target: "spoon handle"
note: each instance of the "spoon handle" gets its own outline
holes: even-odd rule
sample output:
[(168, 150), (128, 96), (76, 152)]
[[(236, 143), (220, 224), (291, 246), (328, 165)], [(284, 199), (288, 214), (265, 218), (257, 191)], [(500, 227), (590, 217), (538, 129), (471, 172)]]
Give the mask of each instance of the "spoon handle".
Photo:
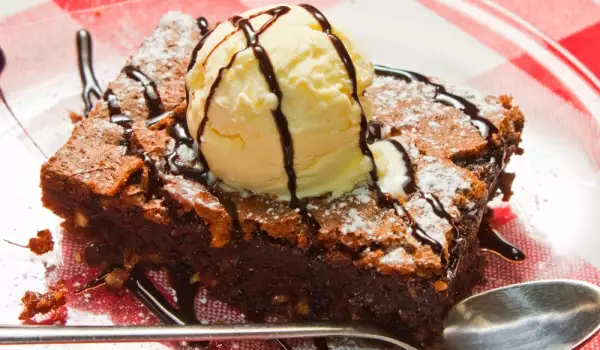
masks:
[(316, 323), (287, 323), (283, 324), (271, 323), (249, 324), (166, 326), (127, 326), (123, 327), (107, 326), (0, 326), (0, 345), (30, 344), (56, 344), (79, 343), (123, 342), (195, 341), (230, 340), (284, 339), (295, 338), (330, 337), (342, 337), (380, 340), (407, 350), (419, 350), (386, 334), (375, 327), (367, 326), (358, 326), (330, 323)]

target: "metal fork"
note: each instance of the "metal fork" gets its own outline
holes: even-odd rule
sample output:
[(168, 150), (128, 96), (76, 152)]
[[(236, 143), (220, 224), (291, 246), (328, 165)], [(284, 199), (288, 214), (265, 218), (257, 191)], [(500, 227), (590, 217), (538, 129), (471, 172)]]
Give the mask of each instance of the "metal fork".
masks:
[(373, 326), (329, 323), (312, 323), (289, 323), (281, 324), (273, 323), (245, 324), (166, 326), (126, 326), (122, 327), (108, 326), (0, 326), (0, 344), (4, 345), (31, 344), (50, 344), (116, 342), (207, 341), (218, 340), (247, 340), (334, 337), (355, 338), (377, 340), (391, 344), (407, 350), (419, 350), (391, 336)]

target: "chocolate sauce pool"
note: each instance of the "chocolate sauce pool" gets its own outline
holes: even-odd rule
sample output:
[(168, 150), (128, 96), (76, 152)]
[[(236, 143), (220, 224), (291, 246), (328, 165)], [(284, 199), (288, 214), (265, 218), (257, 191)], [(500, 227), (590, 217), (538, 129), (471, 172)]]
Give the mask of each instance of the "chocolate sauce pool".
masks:
[(483, 218), (479, 231), (479, 242), (481, 251), (493, 253), (510, 262), (521, 262), (525, 260), (526, 256), (522, 251), (504, 239), (500, 233), (492, 227), (487, 217)]
[[(291, 10), (286, 6), (280, 6), (254, 14), (249, 18), (234, 16), (229, 20), (236, 28), (234, 32), (243, 31), (246, 41), (246, 49), (252, 49), (264, 78), (270, 89), (278, 99), (278, 104), (272, 113), (279, 133), (291, 198), (290, 206), (299, 209), (304, 222), (315, 232), (320, 226), (306, 208), (306, 202), (299, 199), (296, 193), (297, 186), (294, 165), (294, 145), (281, 104), (284, 97), (279, 87), (270, 57), (260, 43), (259, 36), (281, 17)], [(126, 147), (126, 154), (137, 154), (143, 161), (150, 175), (147, 193), (150, 199), (161, 182), (155, 162), (143, 151), (131, 149), (130, 139), (133, 131), (133, 120), (121, 110), (117, 95), (109, 88), (103, 95), (94, 74), (92, 64), (92, 41), (89, 32), (82, 30), (76, 34), (79, 68), (83, 89), (82, 96), (87, 114), (93, 106), (92, 97), (106, 101), (109, 111), (110, 121), (123, 127), (123, 143)], [(132, 269), (126, 287), (166, 324), (187, 324), (198, 323), (195, 314), (194, 300), (199, 285), (189, 283), (189, 272), (186, 268), (170, 269), (172, 287), (176, 290), (178, 307), (173, 307), (148, 279), (141, 266)], [(381, 126), (373, 123), (369, 126), (358, 96), (356, 70), (348, 52), (342, 41), (333, 32), (330, 24), (324, 15), (311, 5), (300, 5), (312, 15), (329, 38), (345, 67), (352, 84), (352, 97), (361, 109), (359, 143), (362, 153), (370, 159), (373, 166), (370, 175), (377, 193), (379, 204), (400, 207), (400, 202), (383, 193), (377, 186), (377, 171), (374, 158), (367, 144), (382, 139)], [(173, 152), (166, 156), (167, 170), (205, 184), (218, 199), (234, 220), (233, 231), (241, 231), (234, 202), (225, 194), (208, 184), (208, 164), (198, 145), (200, 168), (179, 165), (177, 149), (183, 145), (192, 148), (194, 143), (184, 120), (175, 119), (168, 131), (176, 143)], [(380, 75), (390, 75), (408, 82), (418, 81), (435, 87), (437, 101), (463, 110), (485, 138), (490, 139), (498, 130), (492, 123), (480, 116), (477, 106), (460, 96), (448, 92), (444, 86), (433, 82), (421, 74), (408, 71), (376, 66), (376, 73)], [(169, 117), (174, 117), (173, 111), (165, 111), (156, 83), (137, 67), (127, 66), (122, 70), (128, 77), (142, 85), (149, 116), (145, 126), (150, 127)], [(447, 220), (453, 227), (456, 236), (458, 232), (451, 217), (434, 195), (422, 193), (417, 186), (409, 154), (399, 141), (388, 140), (400, 152), (408, 170), (409, 181), (404, 189), (407, 194), (417, 194), (427, 200), (436, 215)], [(482, 249), (492, 251), (508, 259), (522, 260), (524, 255), (490, 228), (482, 232)], [(239, 52), (232, 56), (227, 66), (220, 68), (218, 75), (211, 87), (205, 105), (204, 116), (198, 131), (197, 140), (201, 140), (209, 115), (210, 104), (221, 81), (223, 72), (232, 66)], [(428, 235), (408, 213), (403, 210), (417, 239), (423, 243), (430, 245), (436, 253), (441, 254), (442, 245)], [(197, 21), (202, 37), (192, 52), (188, 71), (196, 64), (197, 54), (213, 31), (208, 30), (208, 21), (201, 16)], [(250, 19), (263, 14), (271, 15), (270, 19), (257, 30), (252, 27)], [(105, 273), (85, 286), (84, 290), (96, 287), (104, 283)], [(328, 349), (325, 339), (315, 339), (315, 346), (320, 350)], [(274, 340), (283, 350), (292, 348), (283, 340)], [(5, 57), (0, 49), (0, 74), (5, 64)], [(186, 102), (190, 98), (186, 88)]]

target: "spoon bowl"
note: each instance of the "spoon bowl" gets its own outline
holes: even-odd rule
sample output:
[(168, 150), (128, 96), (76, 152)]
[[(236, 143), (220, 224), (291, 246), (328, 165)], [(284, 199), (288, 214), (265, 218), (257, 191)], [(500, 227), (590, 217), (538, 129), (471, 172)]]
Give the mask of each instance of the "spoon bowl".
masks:
[(571, 349), (582, 343), (600, 329), (600, 287), (582, 281), (566, 280), (550, 280), (524, 283), (505, 287), (478, 294), (464, 300), (451, 309), (445, 321), (444, 340), (448, 349), (514, 349)]

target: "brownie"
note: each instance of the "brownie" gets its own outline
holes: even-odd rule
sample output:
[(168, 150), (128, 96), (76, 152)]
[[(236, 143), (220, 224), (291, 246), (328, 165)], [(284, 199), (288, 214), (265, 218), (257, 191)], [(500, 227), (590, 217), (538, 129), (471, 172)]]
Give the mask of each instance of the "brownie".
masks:
[[(317, 230), (287, 203), (265, 195), (227, 190), (198, 170), (196, 151), (185, 129), (185, 77), (190, 55), (202, 33), (195, 19), (187, 15), (169, 12), (135, 54), (127, 60), (126, 68), (108, 87), (108, 93), (75, 128), (71, 137), (42, 167), (41, 178), (44, 204), (65, 219), (64, 227), (97, 247), (102, 245), (114, 253), (97, 255), (95, 260), (115, 260), (109, 264), (159, 266), (185, 266), (193, 271), (191, 278), (206, 285), (212, 296), (242, 309), (256, 321), (273, 316), (286, 320), (301, 319), (375, 323), (395, 334), (419, 342), (432, 342), (441, 334), (443, 317), (451, 306), (469, 293), (483, 274), (477, 234), (488, 201), (495, 196), (504, 167), (518, 149), (524, 118), (509, 97), (491, 97), (414, 73), (378, 67), (377, 76), (368, 93), (375, 107), (370, 136), (386, 140), (400, 135), (404, 141), (417, 188), (402, 205), (402, 209), (382, 204), (374, 186), (365, 184), (340, 197), (308, 198), (306, 208), (320, 225)], [(477, 116), (469, 116), (466, 110), (440, 99), (441, 91), (477, 108)], [(160, 106), (147, 99), (151, 88), (159, 95)], [(110, 100), (119, 101), (118, 119)], [(144, 75), (131, 75), (132, 69)]]

